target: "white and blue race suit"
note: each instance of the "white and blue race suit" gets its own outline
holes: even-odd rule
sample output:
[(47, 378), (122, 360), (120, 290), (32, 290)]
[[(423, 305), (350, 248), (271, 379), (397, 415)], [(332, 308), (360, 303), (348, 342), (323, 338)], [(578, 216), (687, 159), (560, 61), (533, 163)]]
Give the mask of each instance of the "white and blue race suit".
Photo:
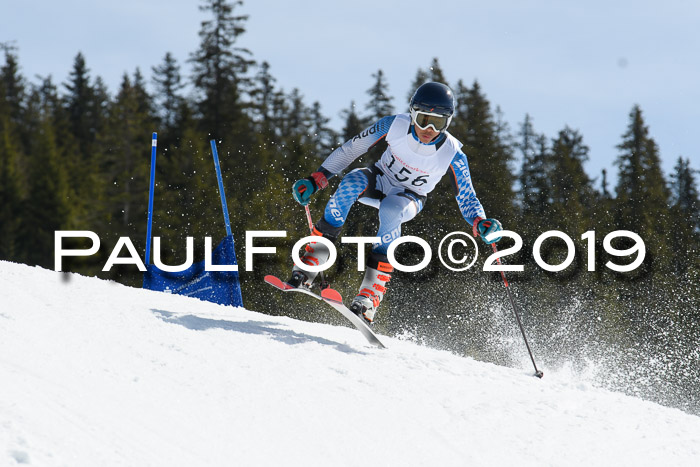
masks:
[(356, 201), (379, 209), (380, 226), (377, 235), (382, 241), (373, 246), (373, 252), (386, 256), (389, 244), (401, 235), (401, 224), (414, 218), (422, 209), (427, 197), (442, 177), (449, 171), (456, 190), (456, 199), (462, 215), (470, 225), (476, 217), (486, 218), (485, 212), (475, 193), (471, 179), (466, 155), (461, 150), (462, 144), (448, 132), (441, 133), (435, 140), (427, 144), (420, 142), (416, 134), (409, 113), (384, 117), (332, 152), (319, 168), (328, 178), (342, 171), (384, 138), (388, 146), (378, 162), (369, 167), (353, 170), (346, 175), (326, 206), (322, 223), (338, 231), (346, 221), (349, 210)]

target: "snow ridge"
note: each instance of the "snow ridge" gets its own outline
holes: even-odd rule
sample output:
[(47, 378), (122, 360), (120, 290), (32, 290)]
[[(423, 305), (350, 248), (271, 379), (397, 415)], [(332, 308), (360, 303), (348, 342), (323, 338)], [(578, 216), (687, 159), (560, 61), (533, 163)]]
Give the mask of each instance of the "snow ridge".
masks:
[(128, 287), (106, 281), (0, 261), (0, 465), (72, 466), (311, 465), (700, 465), (700, 417), (579, 382), (546, 369), (543, 381), (532, 376), (532, 370), (500, 367), (383, 336), (388, 350), (373, 349), (354, 328), (304, 322)]

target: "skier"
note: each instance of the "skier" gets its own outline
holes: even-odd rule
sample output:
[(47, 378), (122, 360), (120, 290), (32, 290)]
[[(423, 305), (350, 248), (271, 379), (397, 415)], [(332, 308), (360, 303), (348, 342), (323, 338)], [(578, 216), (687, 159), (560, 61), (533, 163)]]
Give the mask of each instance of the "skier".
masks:
[[(344, 176), (338, 188), (327, 204), (322, 219), (314, 225), (312, 234), (324, 237), (334, 242), (346, 220), (349, 210), (356, 201), (377, 208), (380, 225), (377, 235), (381, 240), (373, 245), (361, 286), (350, 307), (353, 312), (371, 323), (384, 296), (393, 270), (386, 256), (389, 244), (401, 235), (401, 225), (413, 219), (423, 208), (428, 194), (448, 170), (456, 191), (456, 199), (462, 215), (473, 228), (474, 237), (479, 236), (487, 243), (498, 241), (500, 237), (487, 241), (486, 236), (501, 229), (500, 221), (487, 217), (473, 189), (466, 156), (460, 149), (462, 144), (447, 131), (455, 110), (453, 94), (449, 87), (441, 83), (429, 82), (418, 87), (410, 102), (410, 112), (384, 117), (331, 153), (316, 171), (307, 178), (296, 181), (292, 189), (294, 199), (304, 206), (308, 204), (312, 195), (328, 186), (328, 179), (341, 172), (384, 138), (389, 146), (376, 163), (368, 167), (353, 170)], [(301, 260), (304, 264), (315, 266), (325, 264), (330, 254), (328, 248), (320, 242), (308, 244)], [(295, 265), (288, 283), (295, 287), (310, 287), (317, 273), (302, 269)]]

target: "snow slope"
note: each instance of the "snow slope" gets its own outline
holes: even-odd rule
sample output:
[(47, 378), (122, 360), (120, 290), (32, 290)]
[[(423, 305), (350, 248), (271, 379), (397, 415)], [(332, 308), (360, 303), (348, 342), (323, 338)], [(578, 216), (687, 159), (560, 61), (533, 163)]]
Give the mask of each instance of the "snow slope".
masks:
[(546, 371), (542, 381), (532, 376), (532, 370), (503, 368), (384, 336), (388, 350), (372, 349), (355, 329), (269, 316), (181, 297), (131, 288), (93, 278), (70, 275), (0, 261), (0, 465), (69, 466), (196, 466), (265, 465), (346, 466), (559, 465), (700, 465), (700, 417), (638, 399), (600, 389)]

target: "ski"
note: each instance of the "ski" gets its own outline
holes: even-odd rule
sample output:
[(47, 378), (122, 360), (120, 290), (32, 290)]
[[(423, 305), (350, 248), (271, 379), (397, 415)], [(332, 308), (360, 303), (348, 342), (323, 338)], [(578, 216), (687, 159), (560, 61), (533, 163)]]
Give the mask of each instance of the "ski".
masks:
[(348, 319), (363, 335), (371, 344), (379, 348), (386, 348), (376, 335), (366, 323), (364, 319), (354, 313), (343, 304), (342, 297), (339, 292), (331, 288), (327, 288), (321, 291), (321, 295), (322, 299)]
[(364, 321), (364, 319), (356, 315), (345, 306), (342, 301), (342, 296), (336, 290), (329, 288), (323, 289), (320, 296), (304, 287), (295, 287), (272, 275), (267, 275), (264, 279), (266, 283), (270, 284), (277, 289), (284, 292), (300, 292), (323, 301), (328, 304), (339, 312), (354, 325), (371, 344), (379, 348), (386, 348), (370, 328)]
[(322, 297), (316, 294), (305, 287), (294, 287), (291, 285), (272, 275), (266, 275), (264, 278), (265, 282), (273, 286), (279, 290), (285, 292), (300, 292), (313, 297), (319, 300), (322, 300)]

